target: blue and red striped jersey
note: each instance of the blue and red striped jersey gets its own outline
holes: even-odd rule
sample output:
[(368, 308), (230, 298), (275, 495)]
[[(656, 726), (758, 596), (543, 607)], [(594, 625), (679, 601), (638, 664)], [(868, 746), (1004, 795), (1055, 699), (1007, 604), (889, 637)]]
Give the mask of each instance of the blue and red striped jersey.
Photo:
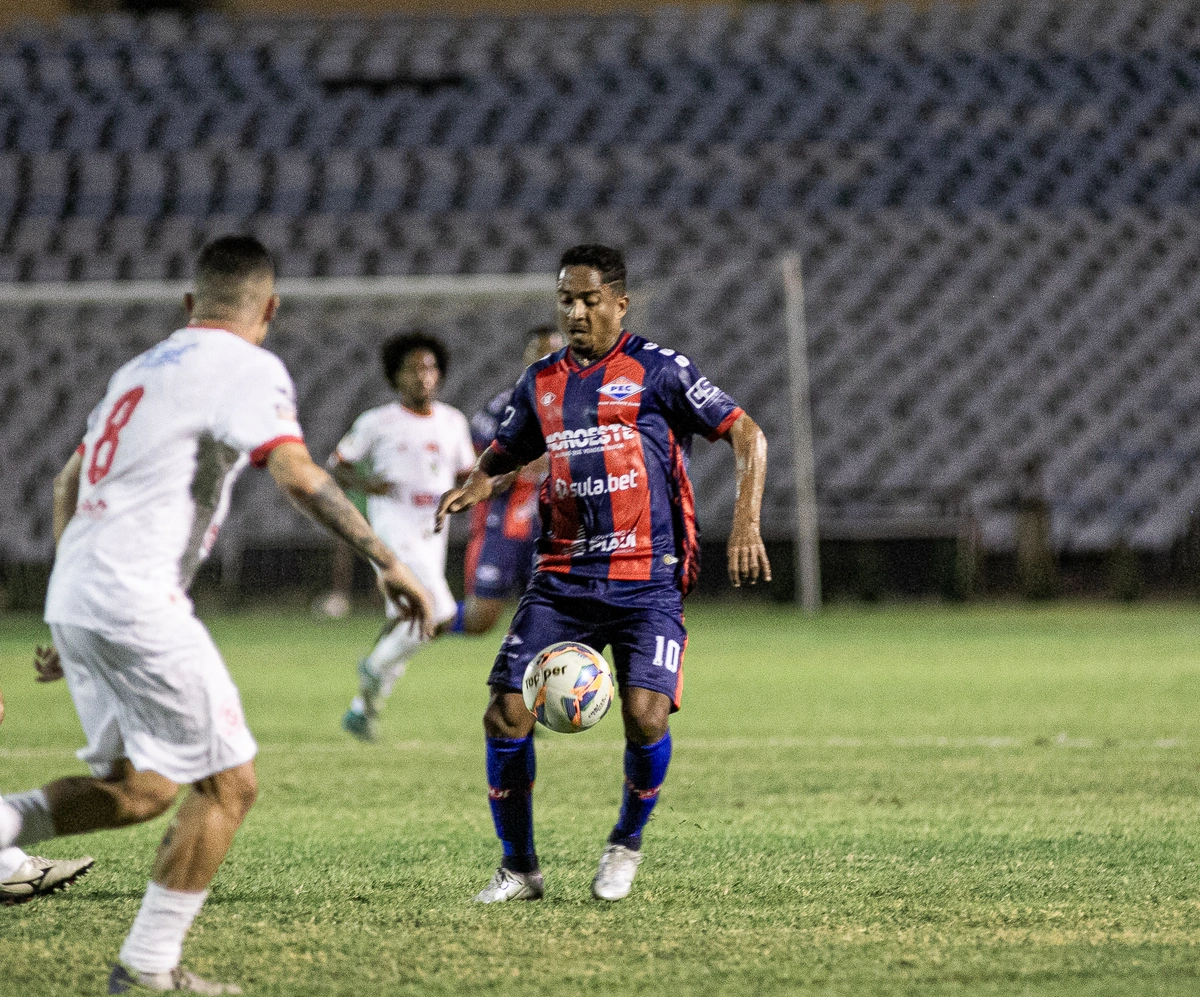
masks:
[[(472, 522), (472, 533), (480, 533), (492, 524), (498, 525), (507, 540), (533, 541), (537, 515), (538, 495), (543, 479), (542, 473), (527, 468), (515, 480), (509, 490), (476, 507)], [(510, 404), (514, 389), (510, 387), (495, 395), (485, 407), (474, 414), (470, 420), (472, 440), (477, 453), (482, 453), (494, 440), (502, 418)]]
[(692, 435), (701, 434), (712, 441), (724, 434), (743, 412), (733, 399), (701, 375), (689, 358), (625, 331), (610, 353), (586, 367), (580, 367), (565, 348), (528, 368), (515, 389), (493, 445), (524, 464), (548, 452), (551, 467), (540, 493), (541, 534), (537, 570), (583, 577), (642, 582), (659, 581), (676, 585), (686, 593), (693, 585), (699, 570), (698, 539), (693, 492), (687, 470)]

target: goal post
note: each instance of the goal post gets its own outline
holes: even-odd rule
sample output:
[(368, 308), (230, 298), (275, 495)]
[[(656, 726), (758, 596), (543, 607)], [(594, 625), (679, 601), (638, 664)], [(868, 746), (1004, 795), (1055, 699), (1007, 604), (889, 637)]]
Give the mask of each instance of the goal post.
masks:
[(816, 613), (821, 607), (821, 592), (819, 550), (819, 522), (816, 490), (808, 356), (808, 341), (801, 259), (796, 253), (783, 258), (781, 265), (783, 278), (789, 365), (789, 404), (793, 438), (793, 467), (795, 500), (794, 551), (796, 585), (795, 600), (806, 613)]

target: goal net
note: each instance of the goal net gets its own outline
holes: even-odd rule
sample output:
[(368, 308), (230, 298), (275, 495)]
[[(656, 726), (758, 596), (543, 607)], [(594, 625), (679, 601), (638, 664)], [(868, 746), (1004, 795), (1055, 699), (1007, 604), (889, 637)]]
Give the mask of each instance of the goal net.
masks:
[[(266, 345), (284, 360), (297, 384), (301, 418), (313, 456), (321, 462), (360, 412), (393, 398), (379, 371), (379, 346), (389, 335), (421, 328), (445, 340), (451, 365), (439, 396), (470, 415), (518, 377), (525, 333), (532, 326), (556, 321), (552, 274), (402, 277), (285, 279), (278, 282), (283, 305)], [(51, 487), (53, 476), (77, 444), (89, 413), (116, 368), (184, 323), (182, 282), (136, 282), (0, 285), (0, 319), (8, 333), (0, 347), (0, 378), (6, 408), (0, 427), (0, 454), (6, 469), (0, 480), (9, 522), (0, 535), (0, 562), (48, 562), (52, 556)], [(788, 401), (783, 282), (780, 278), (747, 282), (744, 263), (713, 269), (691, 269), (632, 286), (628, 327), (685, 351), (714, 382), (727, 389), (754, 414), (770, 438), (773, 468), (763, 513), (764, 534), (778, 538), (795, 536), (790, 444), (795, 435)], [(285, 503), (264, 475), (247, 474), (240, 479), (234, 507), (217, 546), (224, 576), (236, 577), (244, 549), (310, 549), (328, 544), (326, 536)], [(725, 447), (697, 446), (692, 467), (704, 537), (719, 541), (727, 535), (734, 498), (733, 463)], [(466, 523), (454, 524), (460, 540)]]

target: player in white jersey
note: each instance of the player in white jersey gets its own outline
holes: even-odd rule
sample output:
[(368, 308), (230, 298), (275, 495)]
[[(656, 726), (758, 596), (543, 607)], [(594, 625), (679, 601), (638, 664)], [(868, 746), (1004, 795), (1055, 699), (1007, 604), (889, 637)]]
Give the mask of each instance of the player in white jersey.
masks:
[[(468, 474), (476, 461), (468, 421), (460, 411), (434, 398), (449, 363), (446, 348), (437, 338), (418, 332), (390, 338), (380, 353), (385, 379), (398, 394), (398, 401), (362, 413), (337, 446), (328, 463), (336, 480), (345, 488), (367, 494), (367, 516), (373, 528), (431, 593), (439, 634), (453, 621), (458, 607), (445, 579), (447, 536), (435, 531), (435, 511), (443, 488), (451, 488)], [(343, 728), (361, 740), (374, 740), (376, 714), (424, 638), (410, 627), (397, 625), (396, 607), (389, 603), (387, 623), (373, 651), (358, 663), (359, 691), (343, 719)]]
[(208, 632), (194, 614), (187, 590), (196, 567), (211, 548), (227, 511), (234, 478), (248, 465), (268, 468), (276, 483), (297, 505), (375, 564), (384, 591), (422, 630), (431, 628), (432, 604), (422, 586), (375, 534), (328, 474), (311, 461), (298, 423), (292, 382), (281, 361), (260, 346), (278, 307), (271, 256), (254, 238), (226, 237), (207, 245), (198, 259), (195, 295), (186, 295), (190, 324), (118, 370), (90, 420), (82, 443), (55, 481), (54, 522), (57, 552), (44, 614), (88, 743), (79, 756), (90, 765), (93, 777), (67, 777), (0, 802), (0, 847), (141, 823), (167, 811), (185, 785), (190, 785), (158, 851), (146, 896), (109, 978), (110, 995), (138, 987), (217, 994), (241, 992), (231, 985), (209, 983), (179, 967), (183, 940), (243, 819), (256, 797), (255, 743), (245, 723), (240, 697)]

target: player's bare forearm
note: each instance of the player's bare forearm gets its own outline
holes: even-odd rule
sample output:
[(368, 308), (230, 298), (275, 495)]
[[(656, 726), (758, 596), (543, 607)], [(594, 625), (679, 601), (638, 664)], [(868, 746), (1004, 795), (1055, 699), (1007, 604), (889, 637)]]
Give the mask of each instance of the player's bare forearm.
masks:
[(447, 516), (466, 511), (496, 494), (493, 483), (512, 472), (519, 472), (523, 465), (508, 454), (493, 447), (488, 447), (480, 456), (464, 484), (445, 493), (440, 500), (435, 519), (435, 532), (442, 532)]
[(761, 537), (761, 507), (767, 468), (767, 443), (765, 435), (749, 415), (743, 413), (725, 435), (733, 448), (736, 468), (736, 496), (733, 520), (728, 547), (728, 570), (731, 583), (738, 588), (745, 580), (754, 585), (761, 577), (764, 581), (771, 581), (771, 569)]
[(521, 472), (519, 471), (511, 471), (506, 474), (494, 476), (490, 480), (491, 493), (489, 497), (494, 497), (502, 494), (510, 490)]
[(389, 484), (381, 478), (362, 474), (356, 466), (342, 459), (335, 453), (330, 458), (327, 465), (330, 474), (341, 488), (348, 491), (354, 491), (368, 495), (383, 495), (389, 492)]
[(434, 627), (432, 598), (418, 579), (376, 535), (368, 522), (348, 498), (331, 475), (316, 465), (302, 443), (285, 443), (273, 450), (268, 460), (268, 467), (277, 484), (298, 507), (331, 533), (347, 542), (355, 551), (377, 567), (381, 591), (400, 608), (400, 619), (412, 620), (426, 638), (432, 636)]
[(280, 489), (304, 512), (330, 532), (344, 540), (357, 552), (381, 569), (386, 571), (395, 561), (395, 555), (376, 535), (368, 522), (348, 498), (333, 477), (313, 462), (305, 446), (299, 443), (286, 443), (272, 450), (267, 466)]
[(505, 474), (497, 475), (492, 478), (492, 497), (502, 494), (510, 490), (521, 475), (535, 476), (539, 478), (549, 472), (549, 460), (548, 455), (544, 454), (517, 470), (510, 471)]
[(78, 453), (74, 453), (54, 480), (53, 489), (53, 529), (56, 546), (74, 514), (78, 500), (82, 458)]

